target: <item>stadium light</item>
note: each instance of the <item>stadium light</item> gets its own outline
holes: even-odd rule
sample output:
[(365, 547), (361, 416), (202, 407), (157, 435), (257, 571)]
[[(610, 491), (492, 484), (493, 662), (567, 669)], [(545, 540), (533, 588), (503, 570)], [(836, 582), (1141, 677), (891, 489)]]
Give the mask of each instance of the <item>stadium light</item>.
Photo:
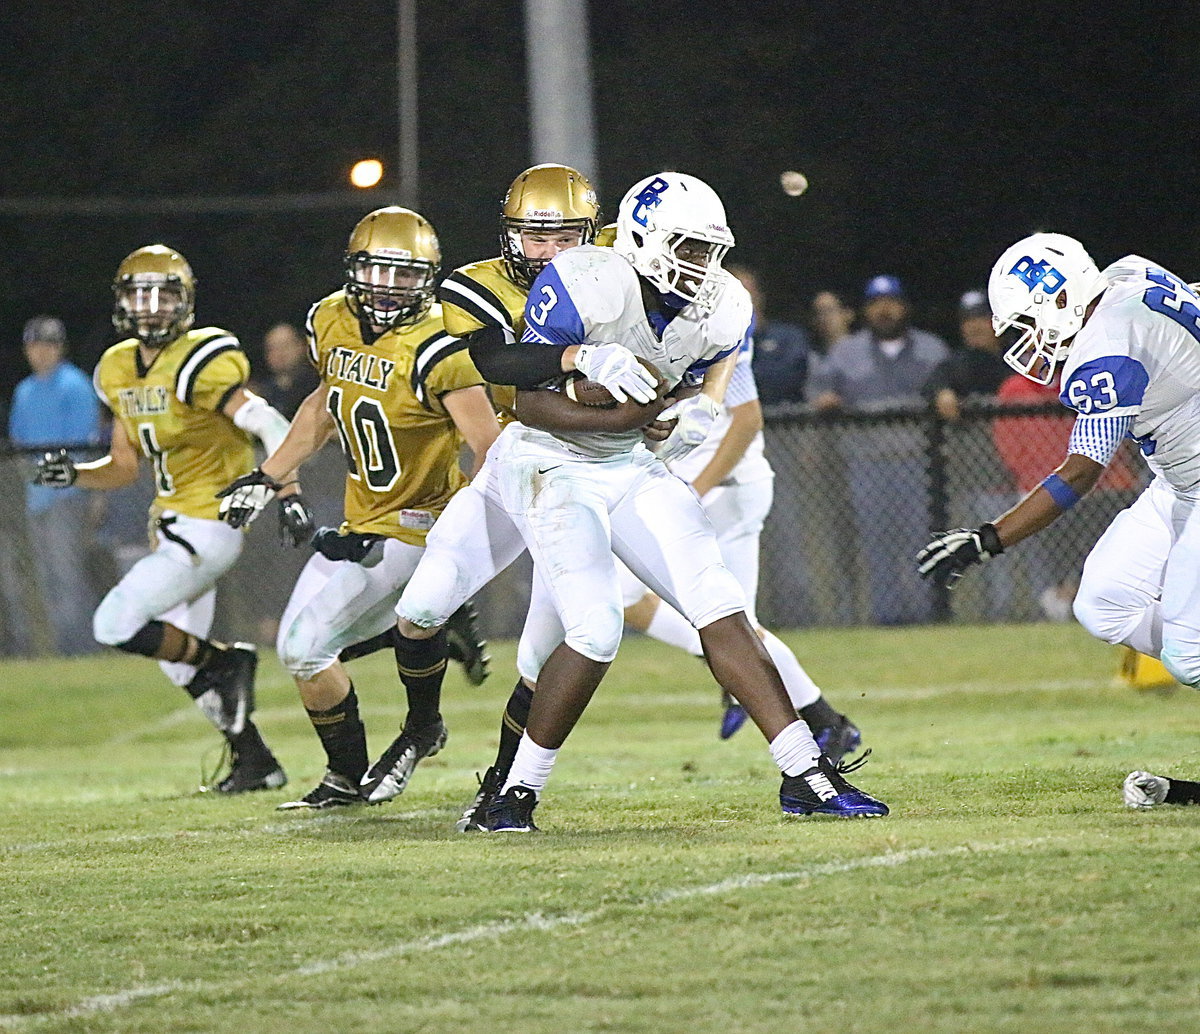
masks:
[(357, 188), (364, 189), (372, 188), (378, 185), (383, 175), (383, 165), (381, 161), (374, 158), (357, 161), (350, 171), (349, 177), (352, 185)]

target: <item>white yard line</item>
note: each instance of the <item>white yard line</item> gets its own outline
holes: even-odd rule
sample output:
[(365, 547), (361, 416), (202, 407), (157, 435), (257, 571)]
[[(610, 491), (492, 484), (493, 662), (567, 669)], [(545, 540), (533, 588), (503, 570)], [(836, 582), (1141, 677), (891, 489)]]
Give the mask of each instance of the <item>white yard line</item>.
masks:
[(280, 971), (272, 977), (258, 970), (253, 977), (219, 981), (170, 982), (134, 987), (85, 998), (63, 1009), (31, 1015), (0, 1015), (0, 1028), (15, 1030), (68, 1018), (111, 1012), (144, 1000), (163, 998), (180, 993), (223, 994), (242, 985), (260, 988), (265, 980), (276, 981), (350, 969), (410, 955), (418, 955), (462, 944), (524, 932), (550, 933), (560, 928), (585, 926), (632, 904), (649, 909), (695, 898), (730, 895), (739, 891), (777, 883), (804, 881), (867, 869), (897, 867), (911, 863), (982, 854), (999, 854), (1076, 841), (1074, 836), (1058, 837), (1020, 838), (982, 844), (966, 844), (942, 849), (919, 848), (814, 865), (807, 868), (769, 873), (745, 874), (705, 885), (672, 888), (646, 898), (617, 902), (592, 911), (551, 916), (530, 912), (516, 919), (493, 921), (455, 931), (398, 942), (380, 949), (346, 953), (329, 959), (317, 959)]

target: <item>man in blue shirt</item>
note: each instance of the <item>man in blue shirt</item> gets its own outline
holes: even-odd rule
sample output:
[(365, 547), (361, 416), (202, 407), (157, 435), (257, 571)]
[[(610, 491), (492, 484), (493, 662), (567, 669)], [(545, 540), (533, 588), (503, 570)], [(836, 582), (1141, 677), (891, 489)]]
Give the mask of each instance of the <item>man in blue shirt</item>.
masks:
[[(87, 577), (86, 556), (90, 534), (87, 517), (88, 497), (78, 488), (58, 489), (30, 484), (26, 490), (31, 539), (36, 553), (42, 593), (59, 652), (70, 656), (98, 649), (91, 635), (91, 615), (97, 600)], [(23, 334), (24, 354), (33, 372), (15, 388), (9, 419), (9, 438), (18, 446), (85, 445), (99, 442), (99, 405), (88, 375), (65, 359), (66, 331), (61, 319), (43, 315), (27, 321)]]

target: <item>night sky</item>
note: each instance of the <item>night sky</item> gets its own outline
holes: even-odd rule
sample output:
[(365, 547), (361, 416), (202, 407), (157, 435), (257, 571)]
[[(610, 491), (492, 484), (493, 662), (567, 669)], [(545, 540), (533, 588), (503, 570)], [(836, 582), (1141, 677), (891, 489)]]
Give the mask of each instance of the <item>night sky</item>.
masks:
[[(1197, 215), (1199, 31), (1182, 6), (1067, 4), (983, 4), (685, 3), (608, 0), (591, 5), (600, 189), (607, 215), (633, 180), (672, 167), (705, 178), (723, 195), (739, 245), (732, 257), (761, 269), (775, 316), (796, 317), (813, 291), (830, 286), (857, 294), (866, 276), (889, 270), (907, 280), (920, 323), (949, 334), (958, 293), (982, 284), (1003, 247), (1036, 228), (1078, 236), (1102, 265), (1132, 250), (1200, 280), (1200, 219)], [(235, 2), (62, 4), (9, 0), (0, 45), (0, 137), (4, 146), (0, 200), (46, 196), (132, 198), (321, 192), (345, 189), (347, 169), (360, 156), (381, 156), (396, 173), (395, 7), (386, 0), (282, 0), (252, 8)], [(18, 349), (23, 320), (43, 310), (66, 318), (79, 362), (88, 368), (111, 339), (109, 283), (120, 258), (136, 247), (162, 239), (188, 256), (200, 281), (199, 320), (238, 332), (255, 360), (263, 330), (280, 318), (300, 322), (310, 302), (340, 285), (340, 257), (347, 235), (361, 213), (394, 200), (388, 178), (357, 207), (261, 215), (0, 216), (0, 336), (9, 359), (0, 376), (0, 399), (26, 371)], [(499, 202), (511, 178), (529, 163), (522, 8), (515, 0), (420, 3), (421, 209), (442, 235), (445, 268), (494, 254)], [(777, 179), (784, 169), (803, 170), (812, 185), (802, 198), (785, 197)]]

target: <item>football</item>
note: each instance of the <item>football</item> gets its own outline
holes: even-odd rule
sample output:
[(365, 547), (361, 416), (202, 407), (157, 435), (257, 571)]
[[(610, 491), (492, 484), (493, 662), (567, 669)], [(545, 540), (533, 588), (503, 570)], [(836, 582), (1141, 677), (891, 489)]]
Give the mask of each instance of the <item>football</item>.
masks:
[[(563, 387), (564, 394), (572, 400), (586, 406), (602, 408), (612, 408), (618, 405), (612, 394), (600, 383), (589, 379), (580, 371), (574, 371), (566, 375)], [(664, 379), (655, 366), (648, 360), (639, 356), (638, 361), (653, 374), (657, 384), (657, 392), (660, 398), (666, 386)]]

